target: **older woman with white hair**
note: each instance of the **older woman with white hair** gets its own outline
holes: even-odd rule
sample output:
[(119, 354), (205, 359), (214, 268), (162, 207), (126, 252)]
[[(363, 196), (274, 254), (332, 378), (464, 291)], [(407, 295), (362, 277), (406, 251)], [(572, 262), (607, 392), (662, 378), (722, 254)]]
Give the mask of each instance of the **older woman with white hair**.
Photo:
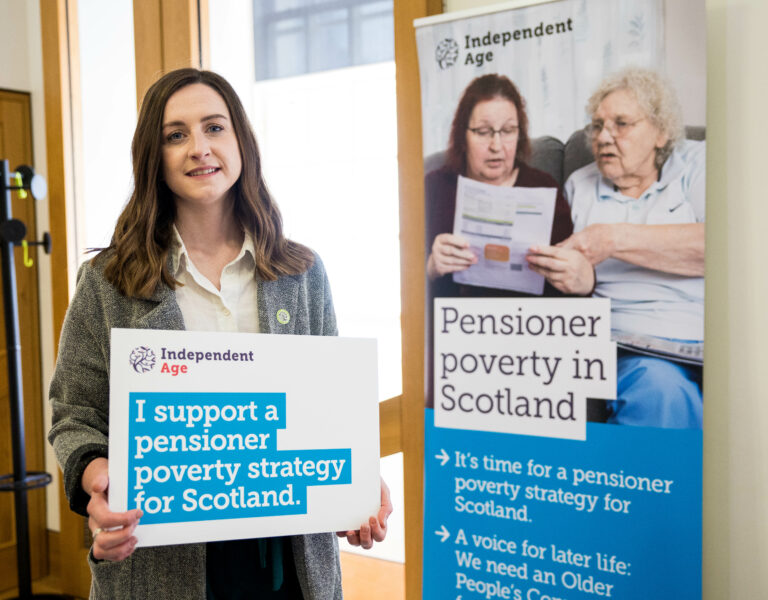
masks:
[[(551, 279), (558, 277), (558, 252), (562, 249), (578, 250), (595, 267), (596, 281), (594, 296), (611, 298), (613, 332), (686, 342), (703, 340), (705, 181), (705, 143), (684, 139), (680, 106), (670, 85), (653, 71), (631, 67), (605, 79), (588, 101), (587, 109), (592, 121), (586, 129), (596, 161), (572, 173), (564, 188), (571, 207), (575, 233), (556, 247), (541, 248), (529, 258), (532, 267)], [(701, 428), (702, 415), (701, 367), (620, 349), (617, 366), (617, 401), (609, 403), (609, 422), (658, 427)]]

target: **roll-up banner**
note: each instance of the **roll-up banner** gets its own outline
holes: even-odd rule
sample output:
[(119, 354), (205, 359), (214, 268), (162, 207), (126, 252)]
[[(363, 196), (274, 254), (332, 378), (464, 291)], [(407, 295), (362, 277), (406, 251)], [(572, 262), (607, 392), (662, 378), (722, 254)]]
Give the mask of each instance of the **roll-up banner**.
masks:
[(701, 597), (701, 554), (705, 172), (705, 24), (703, 0), (562, 0), (553, 2), (513, 3), (415, 21), (421, 80), (425, 188), (427, 279), (424, 550), (423, 597), (427, 599), (585, 600), (599, 598), (672, 599)]

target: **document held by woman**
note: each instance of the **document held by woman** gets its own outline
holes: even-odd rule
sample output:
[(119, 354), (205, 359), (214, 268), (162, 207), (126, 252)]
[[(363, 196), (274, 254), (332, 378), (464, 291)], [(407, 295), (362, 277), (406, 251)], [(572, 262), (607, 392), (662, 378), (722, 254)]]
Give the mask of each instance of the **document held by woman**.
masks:
[(455, 273), (453, 277), (456, 283), (517, 291), (538, 295), (542, 294), (545, 281), (544, 277), (529, 268), (525, 257), (531, 245), (547, 245), (551, 237), (557, 188), (525, 188), (494, 185), (459, 176), (457, 186), (454, 234), (463, 236), (469, 241), (471, 250), (475, 253), (478, 262), (466, 270)]

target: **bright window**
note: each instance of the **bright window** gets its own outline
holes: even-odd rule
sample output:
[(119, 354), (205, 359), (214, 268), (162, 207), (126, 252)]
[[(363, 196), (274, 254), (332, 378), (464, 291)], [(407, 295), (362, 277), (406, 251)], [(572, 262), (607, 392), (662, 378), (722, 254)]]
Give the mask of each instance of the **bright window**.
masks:
[(398, 188), (395, 132), (394, 63), (389, 62), (257, 83), (254, 89), (253, 120), (260, 146), (267, 183), (281, 207), (288, 236), (310, 246), (321, 255), (329, 273), (341, 335), (356, 337), (374, 337), (378, 339), (380, 360), (380, 399), (401, 394)]
[(137, 114), (133, 25), (133, 4), (131, 0), (116, 0), (109, 2), (94, 0), (78, 0), (78, 22), (80, 97), (80, 129), (75, 128), (77, 170), (75, 175), (76, 189), (76, 249), (78, 265), (94, 255), (85, 253), (87, 248), (104, 247), (109, 244), (117, 219), (132, 190), (132, 173), (130, 149)]
[[(329, 275), (340, 331), (343, 336), (377, 338), (379, 355), (379, 396), (381, 400), (402, 394), (401, 355), (399, 228), (395, 79), (392, 3), (343, 0), (275, 0), (271, 2), (244, 0), (210, 0), (211, 67), (231, 81), (246, 105), (259, 142), (266, 181), (282, 211), (287, 235), (315, 249), (321, 255)], [(395, 456), (382, 460), (381, 469), (397, 506), (386, 543), (376, 546), (372, 556), (404, 561), (402, 457)]]
[(253, 0), (255, 76), (256, 80), (279, 78), (378, 62), (392, 61), (394, 54), (392, 0)]

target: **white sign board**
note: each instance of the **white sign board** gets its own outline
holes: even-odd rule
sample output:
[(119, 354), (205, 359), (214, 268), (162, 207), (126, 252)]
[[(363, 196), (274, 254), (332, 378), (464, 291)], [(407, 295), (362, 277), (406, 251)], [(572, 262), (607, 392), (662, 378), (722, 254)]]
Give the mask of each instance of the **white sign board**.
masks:
[(606, 299), (435, 298), (434, 405), (435, 427), (476, 430), (581, 440), (586, 440), (586, 398), (613, 399), (616, 394), (616, 346), (611, 340), (610, 301)]
[(380, 499), (376, 340), (308, 336), (113, 329), (111, 346), (109, 467), (111, 511), (124, 511), (139, 507), (145, 513), (135, 533), (139, 546), (149, 546), (356, 529), (379, 511)]

